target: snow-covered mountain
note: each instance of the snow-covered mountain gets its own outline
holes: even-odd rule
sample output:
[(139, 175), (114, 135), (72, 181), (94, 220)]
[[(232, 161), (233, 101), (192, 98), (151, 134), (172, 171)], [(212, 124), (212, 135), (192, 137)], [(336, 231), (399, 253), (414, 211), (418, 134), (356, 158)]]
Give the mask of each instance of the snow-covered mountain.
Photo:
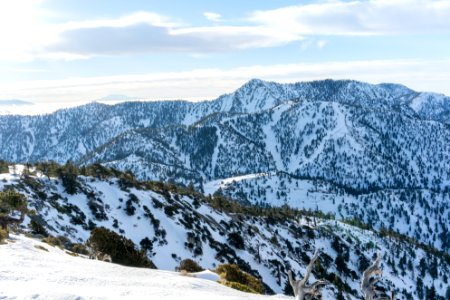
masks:
[[(326, 278), (330, 283), (323, 291), (324, 299), (336, 299), (344, 295), (348, 299), (361, 299), (360, 282), (362, 272), (368, 265), (377, 251), (383, 254), (383, 275), (380, 287), (388, 291), (394, 289), (399, 299), (422, 299), (431, 295), (436, 299), (442, 299), (447, 292), (450, 263), (449, 256), (405, 237), (386, 232), (380, 233), (362, 229), (328, 218), (313, 218), (309, 213), (293, 211), (286, 207), (278, 209), (240, 206), (219, 197), (206, 197), (189, 189), (161, 183), (139, 183), (125, 174), (109, 175), (105, 170), (97, 169), (95, 177), (78, 176), (76, 183), (76, 193), (72, 195), (67, 193), (61, 179), (43, 176), (38, 172), (36, 176), (15, 175), (20, 168), (11, 168), (11, 173), (0, 175), (0, 189), (13, 188), (26, 195), (29, 200), (29, 208), (37, 211), (32, 219), (46, 228), (49, 233), (55, 236), (62, 235), (74, 242), (85, 242), (94, 226), (103, 226), (126, 236), (138, 246), (145, 237), (152, 241), (152, 249), (147, 252), (150, 258), (159, 269), (173, 271), (182, 259), (193, 258), (204, 268), (214, 268), (222, 262), (235, 263), (243, 270), (263, 280), (267, 292), (282, 293), (287, 283), (286, 271), (292, 269), (296, 275), (304, 274), (306, 266), (315, 249), (321, 249), (319, 263), (314, 266), (312, 278)], [(12, 253), (0, 270), (0, 296), (21, 296), (27, 289), (19, 289), (26, 279), (33, 283), (46, 279), (55, 287), (55, 293), (60, 292), (64, 286), (72, 284), (91, 286), (91, 279), (103, 286), (116, 285), (113, 290), (120, 294), (125, 288), (114, 275), (107, 276), (123, 270), (139, 290), (130, 294), (143, 292), (141, 283), (148, 280), (141, 277), (156, 276), (148, 281), (151, 286), (160, 285), (159, 277), (164, 275), (168, 282), (177, 281), (174, 286), (191, 287), (196, 281), (176, 280), (173, 274), (104, 265), (99, 262), (87, 262), (68, 256), (58, 250), (51, 250), (48, 254), (31, 246), (35, 243), (21, 237), (16, 237), (19, 242), (0, 247), (0, 257)], [(44, 278), (38, 276), (35, 268), (51, 269)], [(221, 294), (224, 290), (211, 284), (207, 284)], [(74, 272), (63, 268), (69, 263)], [(87, 270), (85, 274), (80, 274), (80, 268)], [(197, 289), (203, 289), (204, 284), (198, 284)], [(194, 287), (188, 294), (197, 293)], [(36, 290), (36, 295), (40, 295), (44, 291)], [(52, 274), (59, 274), (63, 274), (56, 279)], [(70, 293), (71, 289), (64, 289), (64, 293)]]
[(449, 126), (450, 98), (443, 95), (416, 92), (404, 86), (393, 84), (374, 85), (350, 80), (337, 81), (329, 80), (288, 84), (251, 80), (235, 92), (222, 96), (215, 100), (196, 103), (183, 101), (131, 102), (111, 106), (95, 103), (42, 116), (0, 116), (0, 159), (17, 162), (52, 160), (63, 163), (70, 159), (81, 165), (99, 163), (122, 170), (130, 170), (142, 179), (163, 180), (187, 185), (192, 182), (196, 188), (212, 193), (217, 191), (245, 202), (280, 206), (286, 203), (294, 207), (319, 209), (334, 213), (337, 218), (360, 218), (376, 228), (384, 227), (395, 230), (445, 251), (450, 251), (450, 203), (448, 196), (450, 184), (449, 157), (450, 133)]
[(371, 110), (385, 109), (403, 113), (407, 116), (430, 120), (437, 120), (445, 123), (449, 121), (445, 117), (449, 110), (449, 98), (442, 95), (415, 92), (401, 85), (386, 84), (374, 85), (353, 81), (335, 81), (329, 80), (290, 84), (281, 84), (253, 79), (233, 93), (224, 95), (213, 101), (194, 102), (178, 101), (146, 102), (130, 102), (113, 105), (94, 103), (75, 108), (61, 110), (51, 114), (39, 116), (1, 116), (0, 121), (0, 129), (2, 150), (1, 155), (4, 160), (33, 161), (45, 159), (53, 159), (59, 162), (64, 162), (69, 159), (75, 160), (96, 149), (117, 136), (132, 129), (155, 128), (163, 129), (172, 126), (193, 125), (201, 121), (205, 121), (204, 117), (225, 116), (244, 114), (257, 114), (286, 102), (303, 106), (303, 102), (334, 102), (344, 105)]

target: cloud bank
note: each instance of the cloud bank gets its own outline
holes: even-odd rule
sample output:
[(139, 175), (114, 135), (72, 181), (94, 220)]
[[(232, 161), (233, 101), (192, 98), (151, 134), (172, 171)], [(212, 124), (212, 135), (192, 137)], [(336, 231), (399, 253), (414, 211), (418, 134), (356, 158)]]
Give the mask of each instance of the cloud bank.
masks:
[(75, 78), (58, 80), (40, 80), (0, 83), (0, 98), (18, 98), (31, 99), (35, 102), (68, 102), (91, 101), (109, 94), (119, 94), (132, 95), (142, 99), (153, 100), (178, 99), (197, 100), (212, 99), (222, 94), (231, 92), (253, 77), (280, 82), (290, 82), (314, 80), (329, 78), (338, 79), (354, 79), (374, 83), (388, 82), (401, 83), (419, 91), (425, 90), (444, 93), (450, 96), (450, 88), (447, 83), (450, 82), (450, 75), (447, 71), (450, 67), (450, 60), (423, 61), (415, 60), (394, 61), (388, 60), (376, 61), (359, 61), (268, 65), (256, 65), (244, 67), (227, 69), (199, 69), (181, 72), (168, 72), (133, 75)]
[(371, 0), (367, 1), (332, 1), (314, 4), (283, 7), (275, 10), (257, 11), (251, 14), (248, 20), (266, 27), (289, 31), (293, 34), (306, 35), (388, 35), (411, 34), (429, 34), (450, 33), (450, 1), (446, 0)]
[(179, 53), (196, 54), (237, 51), (252, 48), (277, 47), (296, 42), (312, 37), (346, 35), (391, 35), (450, 34), (450, 0), (407, 0), (329, 1), (310, 4), (284, 7), (276, 9), (251, 12), (246, 18), (238, 20), (238, 25), (229, 20), (223, 20), (219, 13), (211, 12), (204, 12), (205, 18), (212, 22), (210, 26), (191, 26), (174, 21), (169, 17), (151, 12), (139, 12), (114, 19), (89, 20), (62, 24), (45, 24), (39, 17), (43, 14), (39, 9), (40, 0), (0, 1), (0, 38), (2, 45), (0, 52), (0, 59), (30, 60), (34, 58), (57, 59), (78, 59), (99, 56), (163, 53)]

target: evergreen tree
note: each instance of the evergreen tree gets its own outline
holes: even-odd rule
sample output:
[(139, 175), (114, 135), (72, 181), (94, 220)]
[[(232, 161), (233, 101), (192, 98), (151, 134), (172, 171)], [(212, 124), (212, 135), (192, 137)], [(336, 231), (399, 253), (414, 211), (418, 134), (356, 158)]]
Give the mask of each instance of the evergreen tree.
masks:
[(182, 270), (192, 273), (200, 272), (204, 270), (197, 262), (191, 259), (185, 259), (181, 261), (179, 266), (176, 268), (178, 271), (182, 271)]
[(294, 296), (294, 294), (291, 284), (290, 285), (289, 280), (286, 280), (285, 285), (283, 289), (283, 294), (286, 295), (290, 296)]
[(146, 237), (140, 241), (140, 245), (141, 249), (148, 253), (151, 253), (153, 250), (153, 242), (147, 237)]
[(425, 277), (425, 276), (427, 269), (428, 266), (427, 265), (424, 257), (422, 257), (419, 262), (419, 267), (420, 275), (421, 277)]
[(419, 299), (423, 299), (424, 294), (423, 287), (423, 282), (421, 278), (422, 277), (418, 277), (416, 283), (416, 288), (417, 294)]
[(94, 250), (94, 251), (110, 255), (114, 263), (122, 264), (128, 266), (156, 268), (154, 264), (150, 261), (143, 251), (138, 251), (132, 241), (104, 227), (99, 227), (92, 230), (91, 234), (86, 244)]
[[(21, 194), (14, 190), (8, 190), (4, 192), (0, 192), (0, 228), (5, 234), (4, 238), (8, 236), (8, 229), (9, 225), (14, 224), (19, 224), (23, 222), (25, 215), (28, 211), (27, 206), (27, 200), (25, 196)], [(13, 216), (13, 214), (20, 214), (20, 216), (18, 217)]]
[(77, 181), (78, 171), (75, 165), (70, 161), (67, 162), (67, 163), (58, 170), (58, 175), (61, 180), (66, 192), (72, 195), (76, 193), (77, 191), (78, 183)]
[(429, 300), (437, 300), (437, 296), (435, 287), (433, 286), (435, 285), (430, 285), (432, 286), (428, 288), (427, 286), (426, 291), (427, 289), (426, 295), (426, 299)]

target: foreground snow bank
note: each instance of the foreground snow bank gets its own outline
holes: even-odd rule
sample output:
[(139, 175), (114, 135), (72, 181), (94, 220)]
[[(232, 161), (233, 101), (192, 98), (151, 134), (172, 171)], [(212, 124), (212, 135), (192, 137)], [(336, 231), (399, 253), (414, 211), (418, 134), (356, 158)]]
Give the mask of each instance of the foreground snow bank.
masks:
[[(244, 293), (228, 288), (212, 281), (211, 274), (206, 272), (197, 278), (182, 276), (174, 272), (126, 267), (69, 255), (62, 250), (20, 235), (11, 235), (12, 241), (5, 245), (0, 245), (0, 299), (109, 299), (118, 298), (141, 299), (259, 299), (289, 299), (283, 296), (275, 296), (271, 297)], [(47, 251), (39, 248), (44, 247)]]

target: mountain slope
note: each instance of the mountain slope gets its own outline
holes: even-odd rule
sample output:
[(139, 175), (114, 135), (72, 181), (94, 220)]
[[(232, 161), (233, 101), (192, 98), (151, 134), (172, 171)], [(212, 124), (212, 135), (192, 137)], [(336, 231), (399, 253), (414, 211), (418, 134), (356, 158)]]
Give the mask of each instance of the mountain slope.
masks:
[[(0, 158), (11, 161), (30, 161), (53, 160), (63, 163), (70, 159), (80, 165), (99, 163), (125, 171), (130, 170), (141, 179), (161, 180), (187, 185), (191, 183), (200, 191), (220, 180), (232, 181), (234, 177), (263, 173), (267, 175), (270, 186), (259, 177), (225, 185), (218, 192), (246, 202), (281, 206), (286, 203), (299, 208), (318, 208), (334, 214), (338, 218), (357, 217), (377, 228), (383, 227), (397, 231), (446, 251), (450, 251), (450, 205), (448, 201), (450, 173), (447, 167), (450, 163), (448, 147), (450, 140), (449, 118), (450, 99), (443, 95), (416, 92), (401, 85), (389, 84), (374, 85), (350, 80), (335, 81), (329, 80), (288, 84), (252, 80), (233, 93), (222, 96), (215, 100), (196, 103), (181, 101), (153, 102), (131, 102), (112, 106), (95, 103), (77, 108), (64, 110), (49, 115), (34, 117), (0, 116)], [(318, 195), (315, 191), (317, 186), (326, 186)], [(298, 187), (309, 187), (303, 192), (298, 192)], [(429, 222), (417, 222), (423, 218)]]
[[(144, 129), (127, 132), (84, 158), (83, 163), (100, 163), (123, 170), (131, 170), (141, 178), (169, 180), (180, 183), (194, 182), (200, 188), (218, 180), (251, 174), (276, 174), (279, 178), (266, 184), (261, 178), (245, 181), (245, 187), (240, 182), (222, 187), (222, 193), (245, 202), (269, 204), (279, 206), (285, 203), (298, 208), (316, 208), (347, 217), (358, 217), (378, 228), (385, 227), (393, 229), (445, 250), (450, 250), (450, 237), (448, 229), (450, 209), (448, 194), (450, 183), (450, 173), (446, 166), (450, 160), (448, 149), (450, 142), (450, 132), (445, 124), (409, 116), (393, 111), (363, 109), (337, 103), (314, 101), (303, 101), (299, 103), (288, 102), (257, 114), (249, 114), (216, 116), (194, 126), (187, 127), (183, 126), (161, 129)], [(314, 199), (308, 196), (314, 191), (316, 185), (326, 185), (325, 190)], [(300, 194), (295, 191), (309, 181), (307, 191)], [(415, 222), (425, 215), (429, 222)], [(313, 202), (325, 198), (318, 205)], [(207, 190), (211, 194), (217, 190)]]
[(418, 93), (402, 86), (389, 84), (371, 85), (354, 81), (334, 81), (330, 80), (291, 84), (280, 84), (258, 80), (251, 80), (234, 93), (222, 96), (215, 100), (195, 103), (182, 101), (144, 102), (131, 102), (113, 105), (94, 103), (76, 108), (61, 110), (48, 115), (38, 116), (0, 116), (1, 149), (2, 159), (14, 161), (34, 161), (48, 159), (64, 162), (69, 159), (74, 160), (100, 146), (116, 136), (129, 130), (147, 127), (160, 128), (175, 125), (191, 125), (209, 115), (216, 113), (257, 113), (274, 107), (288, 100), (298, 103), (304, 100), (333, 102), (367, 108), (402, 108), (418, 114), (421, 118), (447, 122), (445, 118), (449, 111), (449, 97), (430, 93)]
[(448, 256), (403, 238), (364, 230), (330, 219), (313, 219), (307, 214), (292, 211), (287, 208), (280, 209), (246, 208), (238, 206), (219, 197), (209, 198), (189, 190), (159, 183), (139, 183), (122, 174), (118, 177), (109, 177), (97, 171), (98, 178), (79, 176), (77, 180), (77, 193), (73, 195), (67, 194), (59, 178), (33, 177), (1, 174), (0, 189), (14, 188), (27, 195), (30, 207), (38, 212), (33, 221), (41, 223), (52, 235), (63, 235), (75, 242), (84, 242), (94, 226), (103, 226), (126, 236), (138, 244), (146, 237), (152, 241), (152, 248), (147, 254), (159, 269), (173, 270), (183, 258), (192, 258), (205, 268), (214, 268), (225, 262), (238, 264), (240, 268), (263, 280), (267, 291), (282, 292), (287, 283), (286, 271), (292, 269), (297, 275), (303, 273), (315, 248), (322, 249), (319, 263), (314, 269), (313, 278), (325, 278), (332, 283), (324, 289), (324, 299), (335, 299), (340, 292), (352, 299), (360, 297), (359, 283), (361, 274), (377, 251), (383, 252), (383, 278), (381, 286), (387, 289), (394, 288), (400, 296), (411, 297), (429, 289), (443, 296), (446, 291), (446, 283), (450, 274), (450, 262)]

